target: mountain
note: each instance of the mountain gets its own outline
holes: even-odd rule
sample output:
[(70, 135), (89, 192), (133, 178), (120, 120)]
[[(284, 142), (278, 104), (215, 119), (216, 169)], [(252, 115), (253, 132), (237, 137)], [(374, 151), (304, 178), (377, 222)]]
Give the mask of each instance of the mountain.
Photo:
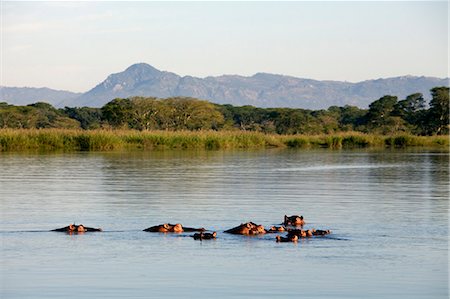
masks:
[(75, 99), (79, 97), (82, 93), (76, 93), (67, 91), (55, 90), (47, 88), (15, 87), (6, 87), (0, 86), (0, 102), (5, 102), (16, 105), (25, 105), (37, 102), (46, 102), (54, 106), (58, 106), (63, 101), (70, 101)]
[(109, 75), (104, 81), (85, 93), (75, 97), (71, 94), (56, 106), (82, 107), (80, 106), (100, 107), (115, 98), (122, 98), (134, 96), (149, 96), (163, 98), (175, 96), (186, 96), (204, 99), (218, 104), (251, 105), (259, 107), (292, 107), (310, 109), (324, 109), (334, 105), (338, 106), (351, 105), (365, 108), (372, 102), (387, 94), (398, 96), (400, 100), (413, 93), (420, 92), (428, 99), (430, 98), (429, 89), (438, 86), (449, 86), (449, 80), (430, 77), (405, 76), (383, 79), (371, 80), (355, 83), (335, 81), (321, 81), (267, 73), (258, 73), (250, 77), (234, 75), (200, 78), (189, 76), (182, 77), (174, 73), (159, 70), (145, 63), (131, 65), (123, 72)]

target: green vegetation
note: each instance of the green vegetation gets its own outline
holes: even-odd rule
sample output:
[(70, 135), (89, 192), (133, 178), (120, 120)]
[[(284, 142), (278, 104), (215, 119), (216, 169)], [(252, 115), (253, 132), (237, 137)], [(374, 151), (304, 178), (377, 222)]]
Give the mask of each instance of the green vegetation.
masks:
[(148, 131), (124, 130), (91, 130), (49, 129), (0, 129), (0, 151), (19, 151), (34, 150), (57, 151), (105, 151), (127, 149), (139, 149), (143, 150), (162, 149), (198, 149), (205, 150), (268, 148), (272, 147), (283, 148), (327, 148), (336, 149), (345, 148), (378, 147), (435, 146), (449, 147), (449, 136), (424, 136), (404, 135), (388, 136), (350, 132), (328, 135), (290, 135), (268, 134), (257, 132), (229, 131)]
[(422, 94), (418, 93), (413, 94), (400, 101), (394, 96), (386, 95), (371, 103), (368, 110), (352, 106), (337, 107), (333, 106), (326, 110), (311, 110), (287, 108), (259, 108), (251, 106), (236, 107), (231, 105), (219, 105), (198, 99), (179, 97), (164, 99), (136, 97), (125, 99), (115, 99), (100, 108), (80, 107), (57, 109), (46, 103), (38, 103), (26, 106), (15, 106), (0, 102), (0, 128), (16, 128), (20, 129), (43, 128), (80, 128), (85, 130), (100, 129), (129, 129), (143, 131), (166, 130), (172, 131), (187, 130), (212, 130), (221, 131), (236, 130), (288, 135), (293, 134), (314, 135), (353, 131), (374, 134), (448, 135), (449, 131), (449, 87), (436, 87), (431, 90), (432, 97), (428, 110)]
[(333, 106), (326, 110), (313, 110), (285, 108), (259, 108), (251, 106), (236, 107), (231, 105), (219, 105), (198, 99), (179, 97), (164, 99), (136, 97), (125, 99), (115, 99), (100, 108), (81, 107), (57, 109), (48, 104), (41, 102), (26, 106), (17, 106), (0, 103), (0, 151), (36, 149), (63, 150), (112, 150), (124, 148), (179, 148), (204, 149), (273, 147), (291, 147), (295, 148), (314, 147), (338, 148), (380, 146), (396, 147), (413, 146), (448, 146), (449, 120), (449, 87), (436, 87), (431, 90), (432, 99), (428, 109), (422, 94), (418, 93), (413, 94), (400, 101), (394, 96), (386, 95), (371, 103), (368, 110), (352, 106), (337, 107)]

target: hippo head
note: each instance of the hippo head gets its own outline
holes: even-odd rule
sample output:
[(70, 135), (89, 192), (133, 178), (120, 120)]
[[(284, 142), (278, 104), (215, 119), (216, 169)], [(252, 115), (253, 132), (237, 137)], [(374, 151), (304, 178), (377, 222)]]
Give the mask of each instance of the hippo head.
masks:
[(293, 235), (290, 239), (291, 242), (297, 242), (298, 240), (298, 236), (297, 235)]
[(256, 232), (259, 234), (266, 233), (264, 226), (260, 225), (259, 225), (257, 226), (256, 227)]
[(71, 231), (75, 231), (75, 229), (76, 229), (74, 224), (70, 224), (68, 228), (70, 232)]
[(173, 227), (173, 231), (176, 232), (183, 232), (183, 228), (181, 224), (179, 223), (175, 224)]
[(80, 224), (79, 226), (78, 224), (77, 231), (78, 232), (85, 232), (86, 230), (82, 224)]

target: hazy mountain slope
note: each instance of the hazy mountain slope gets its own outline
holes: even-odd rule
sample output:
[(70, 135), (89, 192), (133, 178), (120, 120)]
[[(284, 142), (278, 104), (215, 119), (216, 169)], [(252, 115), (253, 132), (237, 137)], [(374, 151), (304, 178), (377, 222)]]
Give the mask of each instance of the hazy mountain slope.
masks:
[[(81, 94), (62, 92), (52, 97), (48, 96), (47, 101), (58, 106), (80, 106), (100, 107), (115, 98), (122, 98), (134, 96), (148, 96), (164, 98), (175, 96), (186, 96), (198, 98), (221, 104), (244, 105), (251, 105), (261, 107), (291, 107), (313, 109), (324, 109), (334, 105), (340, 106), (351, 105), (366, 107), (372, 102), (387, 94), (398, 96), (400, 100), (413, 93), (420, 92), (429, 100), (429, 89), (438, 86), (449, 85), (448, 80), (430, 77), (421, 77), (407, 76), (383, 79), (371, 80), (355, 83), (332, 81), (321, 81), (274, 74), (258, 73), (250, 77), (234, 75), (226, 75), (215, 77), (198, 78), (190, 76), (182, 77), (173, 73), (159, 70), (145, 63), (131, 65), (123, 72), (109, 75), (104, 81), (85, 93)], [(17, 90), (14, 99), (13, 94), (4, 97), (7, 102), (19, 104), (24, 103), (25, 99), (30, 99), (29, 103), (44, 99), (39, 93), (41, 89), (31, 89), (24, 92), (23, 96), (19, 97)]]
[(19, 105), (25, 105), (37, 102), (46, 102), (54, 106), (60, 106), (59, 104), (63, 101), (70, 102), (81, 95), (81, 93), (76, 93), (67, 91), (55, 90), (47, 88), (13, 87), (0, 87), (0, 102), (6, 102), (10, 104)]
[(342, 106), (348, 104), (363, 107), (367, 107), (369, 103), (387, 94), (396, 95), (403, 98), (412, 93), (421, 92), (429, 99), (429, 90), (436, 86), (448, 85), (448, 80), (428, 77), (417, 77), (409, 76), (365, 81), (356, 83), (333, 81), (322, 81), (279, 75), (263, 73), (258, 73), (250, 77), (234, 75), (226, 75), (215, 77), (198, 78), (190, 76), (181, 77), (173, 73), (160, 71), (147, 64), (140, 63), (131, 66), (123, 72), (111, 75), (103, 82), (77, 99), (70, 101), (71, 106), (94, 106), (99, 107), (116, 97), (143, 96), (168, 97), (173, 96), (189, 96), (208, 100), (217, 103), (239, 105), (252, 105), (262, 107), (294, 107), (314, 109), (328, 108), (333, 105)]

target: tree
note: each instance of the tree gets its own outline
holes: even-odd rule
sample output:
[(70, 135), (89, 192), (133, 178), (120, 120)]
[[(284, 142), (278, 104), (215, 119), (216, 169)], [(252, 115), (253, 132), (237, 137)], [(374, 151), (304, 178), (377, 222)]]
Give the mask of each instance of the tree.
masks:
[(65, 107), (63, 111), (67, 116), (80, 122), (81, 128), (86, 129), (97, 129), (101, 127), (101, 123), (102, 115), (100, 108), (92, 108), (88, 107), (76, 108)]
[(355, 130), (359, 130), (364, 123), (364, 118), (366, 115), (368, 111), (365, 109), (361, 109), (355, 106), (354, 106), (347, 105), (339, 109), (341, 110), (340, 117), (340, 127), (344, 130), (349, 130), (347, 129)]
[(369, 106), (369, 110), (366, 116), (367, 129), (371, 131), (385, 134), (390, 133), (397, 131), (406, 131), (408, 130), (403, 120), (397, 116), (394, 115), (393, 112), (397, 104), (397, 97), (388, 95), (387, 95), (373, 102)]
[(425, 109), (425, 101), (421, 93), (416, 93), (406, 97), (406, 99), (398, 102), (394, 107), (393, 115), (398, 116), (402, 118), (411, 124), (415, 124), (417, 120), (416, 114), (421, 110)]
[(117, 128), (129, 128), (129, 124), (132, 118), (132, 102), (128, 99), (122, 99), (118, 98), (104, 105), (101, 109), (103, 119), (107, 121), (112, 127)]
[(432, 99), (430, 102), (430, 107), (427, 114), (426, 123), (429, 129), (429, 133), (438, 135), (445, 134), (449, 134), (449, 87), (436, 87), (431, 89)]

